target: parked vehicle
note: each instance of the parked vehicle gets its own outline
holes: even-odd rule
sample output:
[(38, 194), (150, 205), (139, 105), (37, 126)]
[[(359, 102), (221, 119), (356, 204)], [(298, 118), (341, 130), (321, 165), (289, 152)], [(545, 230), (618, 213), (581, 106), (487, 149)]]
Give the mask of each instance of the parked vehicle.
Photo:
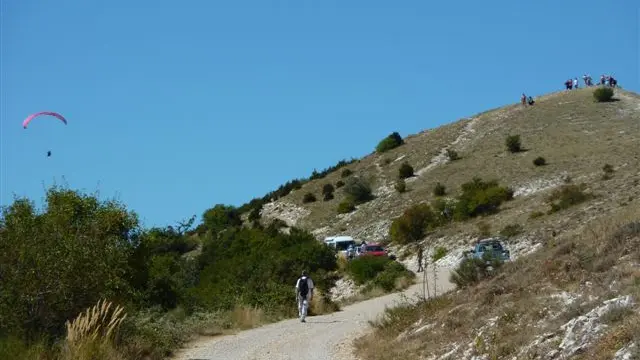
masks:
[(354, 247), (357, 247), (355, 240), (350, 236), (331, 236), (324, 239), (325, 244), (335, 249), (338, 255), (346, 256), (346, 251), (350, 245)]
[(474, 248), (467, 253), (474, 258), (483, 259), (485, 254), (490, 256), (492, 255), (503, 261), (510, 261), (510, 251), (504, 247), (502, 243), (499, 238), (490, 238), (479, 241), (475, 244)]
[(395, 255), (391, 254), (385, 247), (380, 244), (374, 243), (370, 243), (372, 244), (366, 244), (364, 248), (364, 252), (360, 252), (358, 256), (386, 256), (393, 260), (395, 260)]

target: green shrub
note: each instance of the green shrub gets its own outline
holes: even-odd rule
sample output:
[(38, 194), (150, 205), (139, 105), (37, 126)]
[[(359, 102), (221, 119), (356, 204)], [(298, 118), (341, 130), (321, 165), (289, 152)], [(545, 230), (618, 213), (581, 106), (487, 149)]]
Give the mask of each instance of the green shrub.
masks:
[(500, 232), (500, 236), (501, 235), (508, 238), (514, 237), (522, 233), (523, 231), (523, 227), (519, 224), (508, 224), (510, 225), (506, 225)]
[(546, 161), (544, 157), (538, 157), (533, 160), (533, 164), (536, 166), (542, 166), (546, 165)]
[(328, 183), (324, 185), (322, 189), (322, 194), (333, 193), (334, 189), (334, 186), (331, 184)]
[(447, 255), (448, 251), (445, 247), (439, 246), (437, 247), (436, 247), (432, 255), (432, 262), (434, 262), (434, 263), (443, 258)]
[(336, 183), (336, 188), (340, 188), (344, 186), (345, 184), (342, 180), (338, 180)]
[(356, 208), (354, 204), (351, 201), (347, 200), (343, 200), (343, 201), (339, 203), (337, 210), (338, 214), (343, 214), (351, 212), (355, 210)]
[(402, 138), (397, 131), (392, 133), (378, 143), (376, 147), (376, 152), (381, 153), (385, 152), (400, 146), (405, 143)]
[(457, 204), (455, 200), (451, 199), (447, 199), (437, 198), (431, 204), (434, 211), (441, 219), (440, 222), (443, 224), (452, 221), (455, 210)]
[(454, 150), (450, 149), (446, 149), (446, 154), (450, 161), (455, 161), (460, 159), (460, 157), (458, 153)]
[(439, 182), (438, 181), (434, 187), (433, 192), (433, 194), (436, 196), (442, 196), (446, 195), (446, 189), (445, 185), (444, 185)]
[(594, 98), (597, 102), (608, 102), (612, 100), (614, 94), (614, 90), (612, 88), (608, 87), (599, 87), (594, 90), (593, 94)]
[(521, 145), (520, 135), (509, 135), (506, 139), (506, 144), (507, 148), (510, 152), (515, 153), (519, 152), (522, 150)]
[(303, 203), (307, 203), (314, 202), (317, 200), (314, 194), (309, 192), (308, 192), (304, 194), (302, 201)]
[(341, 173), (341, 177), (344, 178), (348, 177), (353, 174), (353, 171), (349, 169), (344, 169)]
[(496, 180), (486, 181), (476, 177), (470, 182), (464, 183), (461, 187), (462, 193), (458, 196), (454, 216), (455, 220), (465, 220), (476, 216), (483, 215), (492, 214), (498, 211), (499, 207), (504, 201), (510, 201), (513, 197), (513, 190), (509, 188), (499, 186)]
[(255, 222), (260, 220), (261, 216), (262, 205), (259, 205), (261, 206), (252, 209), (249, 214), (248, 219), (251, 222)]
[(455, 284), (459, 288), (464, 288), (472, 285), (492, 276), (495, 270), (499, 269), (502, 265), (502, 261), (498, 258), (488, 254), (482, 259), (471, 257), (467, 257), (461, 261), (459, 265), (455, 269), (451, 271), (450, 277), (450, 281)]
[(211, 231), (215, 234), (224, 229), (231, 227), (242, 226), (242, 221), (239, 210), (233, 206), (221, 204), (218, 204), (211, 208), (205, 211), (202, 216), (202, 220), (207, 229)]
[(412, 243), (421, 240), (425, 236), (427, 231), (438, 226), (438, 218), (429, 205), (423, 203), (414, 205), (409, 208), (399, 217), (393, 220), (389, 232), (390, 237), (393, 242), (400, 244)]
[(398, 179), (395, 184), (395, 188), (397, 192), (402, 193), (406, 192), (406, 183), (404, 179)]
[(372, 280), (380, 273), (384, 270), (387, 264), (392, 261), (388, 257), (382, 256), (361, 256), (349, 261), (346, 268), (347, 272), (356, 284), (360, 285)]
[(584, 184), (577, 185), (573, 184), (565, 184), (551, 193), (547, 199), (551, 207), (549, 214), (554, 213), (589, 200), (593, 196), (584, 192), (586, 185)]
[(333, 185), (331, 184), (325, 184), (323, 187), (322, 191), (323, 195), (323, 200), (325, 201), (329, 201), (333, 199), (334, 199), (334, 197), (333, 193), (335, 189)]
[(388, 261), (384, 266), (383, 270), (377, 274), (371, 283), (371, 287), (377, 287), (382, 288), (385, 292), (390, 292), (399, 288), (399, 281), (402, 277), (410, 280), (415, 278), (415, 274), (407, 269), (404, 265), (398, 262), (394, 261)]
[(398, 171), (398, 178), (403, 179), (408, 178), (414, 176), (414, 170), (412, 166), (406, 162), (403, 162)]
[(343, 189), (349, 200), (355, 205), (361, 204), (369, 201), (373, 199), (372, 191), (370, 186), (365, 180), (355, 177), (350, 177), (347, 181)]

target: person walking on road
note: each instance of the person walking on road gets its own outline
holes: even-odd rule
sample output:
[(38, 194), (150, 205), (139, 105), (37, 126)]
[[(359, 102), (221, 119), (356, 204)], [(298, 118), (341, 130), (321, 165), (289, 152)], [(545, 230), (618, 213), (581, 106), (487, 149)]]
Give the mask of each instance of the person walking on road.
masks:
[(306, 271), (303, 271), (301, 277), (297, 280), (295, 288), (296, 288), (296, 298), (298, 306), (299, 314), (299, 318), (301, 322), (306, 322), (306, 317), (310, 302), (312, 300), (313, 296), (314, 285), (312, 279), (308, 275)]

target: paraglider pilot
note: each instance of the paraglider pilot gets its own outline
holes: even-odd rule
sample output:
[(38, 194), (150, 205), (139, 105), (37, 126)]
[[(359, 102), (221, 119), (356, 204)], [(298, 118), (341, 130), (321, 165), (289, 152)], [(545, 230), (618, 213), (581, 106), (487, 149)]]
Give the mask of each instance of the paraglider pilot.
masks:
[(51, 155), (51, 151), (48, 151), (47, 154), (48, 157), (52, 156)]

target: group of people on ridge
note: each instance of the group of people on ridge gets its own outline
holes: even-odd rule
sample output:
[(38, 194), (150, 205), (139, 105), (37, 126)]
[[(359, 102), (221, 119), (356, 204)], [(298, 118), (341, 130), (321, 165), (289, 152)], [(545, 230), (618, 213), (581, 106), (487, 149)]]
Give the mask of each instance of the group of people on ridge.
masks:
[[(600, 78), (598, 85), (605, 86), (616, 87), (617, 81), (612, 75), (608, 75), (602, 74)], [(579, 89), (579, 84), (578, 79), (576, 76), (574, 79), (570, 79), (566, 80), (564, 84), (565, 84), (566, 90)], [(588, 87), (594, 86), (591, 75), (589, 74), (584, 74), (582, 77), (585, 86)]]
[[(606, 75), (602, 74), (600, 78), (598, 85), (602, 86), (617, 87), (617, 80), (611, 75)], [(564, 84), (565, 84), (566, 90), (579, 89), (579, 82), (577, 76), (573, 79), (567, 79)], [(535, 102), (531, 96), (527, 96), (523, 93), (521, 97), (521, 105), (533, 105)], [(591, 75), (585, 73), (582, 77), (585, 86), (588, 87), (594, 86)]]

